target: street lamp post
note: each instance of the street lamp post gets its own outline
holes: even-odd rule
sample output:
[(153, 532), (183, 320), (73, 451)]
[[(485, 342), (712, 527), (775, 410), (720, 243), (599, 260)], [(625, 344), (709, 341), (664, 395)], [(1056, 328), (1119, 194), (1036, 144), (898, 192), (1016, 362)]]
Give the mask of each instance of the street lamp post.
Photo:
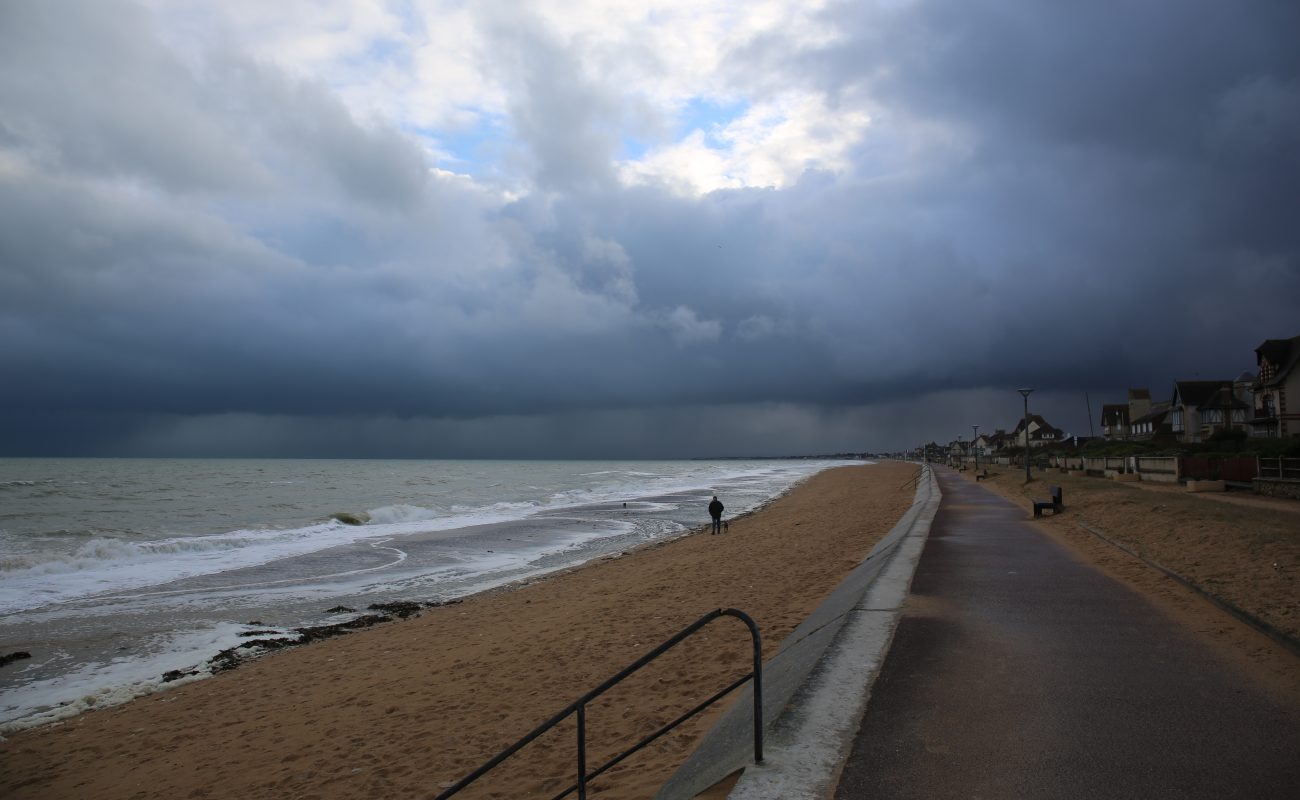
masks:
[(1029, 423), (1028, 400), (1028, 396), (1035, 390), (1032, 388), (1021, 388), (1017, 391), (1021, 393), (1024, 400), (1024, 413), (1023, 434), (1025, 438), (1025, 483), (1031, 482), (1030, 465)]
[(978, 429), (979, 425), (972, 425), (973, 430), (972, 449), (974, 456), (974, 468), (977, 472), (979, 468), (978, 456), (979, 454), (977, 447)]

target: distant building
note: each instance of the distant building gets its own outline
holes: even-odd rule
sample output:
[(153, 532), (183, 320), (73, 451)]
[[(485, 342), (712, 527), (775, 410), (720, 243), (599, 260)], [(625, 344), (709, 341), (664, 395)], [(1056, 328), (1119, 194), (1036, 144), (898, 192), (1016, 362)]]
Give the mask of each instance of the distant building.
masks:
[(1281, 438), (1300, 435), (1300, 349), (1300, 335), (1287, 339), (1267, 340), (1255, 349), (1259, 373), (1252, 387), (1253, 401), (1253, 416), (1250, 421), (1252, 435)]
[(1129, 388), (1127, 394), (1127, 402), (1122, 404), (1104, 404), (1102, 410), (1102, 438), (1106, 440), (1127, 440), (1133, 436), (1133, 422), (1147, 415), (1151, 409), (1151, 402), (1149, 388)]
[(1008, 434), (1002, 429), (997, 429), (991, 434), (981, 434), (975, 439), (974, 448), (977, 454), (982, 457), (999, 450), (1005, 449), (1008, 438)]
[(1149, 389), (1145, 388), (1130, 388), (1128, 391), (1128, 416), (1131, 427), (1132, 422), (1146, 415), (1152, 408), (1151, 398)]
[(1130, 413), (1128, 404), (1104, 404), (1102, 408), (1101, 421), (1101, 434), (1103, 439), (1110, 440), (1124, 440), (1130, 437)]
[(1172, 432), (1168, 419), (1170, 412), (1170, 405), (1166, 402), (1159, 402), (1151, 405), (1150, 410), (1141, 416), (1130, 421), (1130, 437), (1135, 440), (1150, 440), (1169, 436)]
[(1235, 394), (1233, 381), (1176, 381), (1171, 402), (1170, 422), (1172, 431), (1181, 441), (1192, 443), (1205, 441), (1219, 431), (1234, 428), (1244, 428), (1249, 405)]
[(1027, 440), (1030, 447), (1041, 447), (1057, 443), (1065, 437), (1063, 431), (1050, 425), (1044, 418), (1036, 414), (1031, 414), (1027, 421), (1023, 419), (1018, 423), (1011, 435), (1015, 447), (1024, 448)]

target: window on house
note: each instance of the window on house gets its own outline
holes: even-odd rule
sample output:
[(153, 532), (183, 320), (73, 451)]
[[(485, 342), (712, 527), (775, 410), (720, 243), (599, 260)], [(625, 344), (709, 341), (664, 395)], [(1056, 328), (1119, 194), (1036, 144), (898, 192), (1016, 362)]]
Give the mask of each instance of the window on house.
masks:
[(1231, 414), (1233, 423), (1244, 423), (1246, 418), (1244, 409), (1234, 409)]
[(1180, 409), (1172, 413), (1171, 420), (1171, 425), (1174, 432), (1181, 432), (1184, 430), (1183, 419), (1183, 413)]
[(1223, 420), (1223, 411), (1220, 409), (1208, 409), (1202, 412), (1202, 420), (1203, 424), (1222, 424)]

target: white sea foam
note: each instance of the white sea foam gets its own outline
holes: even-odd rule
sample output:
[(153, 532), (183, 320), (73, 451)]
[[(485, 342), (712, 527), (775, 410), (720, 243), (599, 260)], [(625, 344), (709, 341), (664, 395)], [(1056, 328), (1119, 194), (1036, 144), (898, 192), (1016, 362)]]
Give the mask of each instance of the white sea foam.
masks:
[[(0, 694), (0, 734), (8, 735), (23, 729), (71, 717), (89, 709), (113, 706), (156, 691), (165, 686), (175, 686), (211, 675), (204, 663), (216, 652), (235, 646), (244, 640), (238, 635), (249, 628), (238, 624), (220, 623), (200, 629), (182, 631), (141, 644), (141, 652), (112, 659), (107, 662), (82, 664), (53, 678), (30, 682)], [(188, 671), (196, 668), (199, 674), (165, 684), (162, 675), (173, 670)], [(26, 666), (26, 670), (36, 670), (41, 664), (33, 663)]]
[(433, 509), (404, 504), (380, 507), (367, 512), (368, 524), (386, 524), (419, 521), (434, 519), (439, 516), (439, 512)]
[(480, 508), (458, 507), (443, 511), (406, 504), (380, 507), (365, 512), (370, 522), (359, 526), (333, 521), (284, 530), (240, 530), (217, 535), (179, 537), (144, 542), (120, 538), (94, 538), (70, 553), (14, 556), (0, 560), (0, 615), (88, 597), (158, 586), (171, 581), (256, 566), (357, 542), (456, 529), (521, 519), (540, 510), (557, 510), (592, 501), (591, 493), (558, 492), (545, 505), (523, 502), (503, 502)]
[(89, 596), (154, 586), (175, 580), (264, 564), (329, 548), (416, 530), (442, 529), (496, 519), (497, 515), (466, 514), (440, 520), (416, 519), (412, 512), (408, 521), (360, 526), (346, 525), (335, 521), (286, 530), (242, 530), (214, 536), (180, 537), (144, 542), (121, 539), (95, 539), (85, 543), (69, 554), (48, 556), (42, 560), (29, 556), (7, 559), (0, 569), (0, 613), (7, 613)]
[[(712, 492), (725, 496), (729, 514), (745, 512), (829, 464), (812, 462), (610, 462), (584, 465), (584, 472), (565, 462), (204, 462), (110, 461), (6, 462), (0, 458), (0, 484), (7, 480), (5, 522), (0, 532), (0, 631), (33, 652), (32, 662), (8, 666), (0, 696), (0, 732), (15, 719), (49, 721), (155, 690), (166, 670), (191, 668), (236, 642), (242, 626), (229, 624), (236, 609), (294, 609), (285, 619), (308, 618), (342, 599), (448, 598), (559, 569), (633, 542), (673, 535), (697, 523), (703, 507), (696, 500)], [(41, 631), (57, 631), (78, 653), (102, 648), (101, 663), (75, 663), (34, 645), (57, 648)], [(325, 519), (332, 512), (347, 512), (368, 521), (360, 526)], [(494, 525), (534, 518), (538, 524), (503, 529)], [(131, 644), (160, 630), (166, 634), (140, 648)], [(116, 658), (118, 643), (129, 644), (130, 657)], [(116, 631), (112, 645), (104, 645), (103, 631)], [(53, 482), (58, 493), (35, 485)]]

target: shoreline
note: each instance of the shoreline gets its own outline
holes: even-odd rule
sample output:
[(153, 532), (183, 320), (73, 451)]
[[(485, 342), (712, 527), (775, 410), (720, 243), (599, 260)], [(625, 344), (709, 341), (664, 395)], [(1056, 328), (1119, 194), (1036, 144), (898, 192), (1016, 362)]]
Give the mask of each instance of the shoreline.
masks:
[[(721, 480), (724, 490), (738, 475), (765, 474), (765, 479), (735, 488), (738, 511), (758, 501), (760, 509), (808, 478), (802, 471), (758, 465), (704, 470), (680, 476), (670, 470), (648, 482), (627, 477), (647, 474), (641, 461), (610, 472), (601, 461), (595, 478), (575, 480), (597, 496), (529, 511), (526, 517), (465, 528), (457, 533), (470, 555), (487, 562), (503, 558), (477, 551), (504, 553), (504, 561), (480, 571), (473, 560), (468, 569), (452, 570), (450, 582), (414, 580), (399, 567), (391, 587), (335, 584), (322, 577), (320, 596), (259, 596), (257, 587), (267, 576), (254, 572), (246, 579), (225, 582), (253, 587), (224, 601), (222, 582), (206, 582), (202, 575), (166, 585), (159, 596), (178, 595), (181, 601), (155, 603), (118, 591), (89, 623), (79, 623), (56, 605), (19, 612), (5, 624), (5, 652), (31, 652), (35, 658), (28, 667), (10, 667), (0, 678), (4, 710), (0, 736), (70, 718), (91, 708), (107, 708), (212, 675), (264, 655), (251, 644), (273, 652), (299, 646), (304, 640), (392, 619), (382, 606), (415, 602), (426, 608), (497, 590), (508, 590), (595, 561), (690, 533), (700, 518), (682, 504), (681, 480)], [(398, 530), (394, 546), (407, 551), (414, 565), (426, 561), (432, 570), (445, 550), (455, 556), (458, 539), (444, 546), (445, 534), (405, 536)], [(549, 464), (540, 495), (574, 468)], [(608, 497), (611, 486), (626, 493), (622, 509)], [(106, 638), (95, 635), (88, 625), (118, 632)], [(191, 595), (199, 611), (191, 614), (184, 604)], [(233, 476), (239, 485), (261, 481), (260, 466), (255, 481)], [(276, 472), (274, 486), (293, 482)], [(327, 606), (345, 606), (358, 611), (343, 611)], [(310, 570), (301, 581), (311, 587)], [(54, 627), (42, 627), (47, 616)]]
[[(191, 796), (207, 787), (222, 786), (220, 792), (276, 797), (308, 791), (321, 797), (426, 796), (469, 770), (711, 607), (756, 608), (765, 641), (777, 645), (911, 505), (913, 491), (896, 488), (916, 471), (916, 465), (886, 462), (833, 468), (804, 479), (757, 509), (730, 519), (730, 531), (718, 537), (700, 533), (697, 528), (579, 565), (474, 594), (458, 604), (428, 609), (396, 626), (385, 624), (304, 647), (285, 647), (233, 670), (54, 725), (17, 733), (4, 744), (15, 797), (52, 797), (78, 793), (128, 798), (145, 785), (159, 797)], [(592, 763), (647, 733), (694, 695), (696, 702), (737, 671), (742, 641), (721, 630), (707, 633), (662, 665), (590, 711)], [(607, 773), (607, 798), (642, 797), (663, 782), (711, 722), (708, 713)], [(514, 758), (490, 777), (504, 796), (522, 796), (571, 770), (572, 730), (567, 723)], [(100, 767), (85, 766), (86, 739)], [(142, 765), (147, 753), (162, 753), (155, 766)]]

